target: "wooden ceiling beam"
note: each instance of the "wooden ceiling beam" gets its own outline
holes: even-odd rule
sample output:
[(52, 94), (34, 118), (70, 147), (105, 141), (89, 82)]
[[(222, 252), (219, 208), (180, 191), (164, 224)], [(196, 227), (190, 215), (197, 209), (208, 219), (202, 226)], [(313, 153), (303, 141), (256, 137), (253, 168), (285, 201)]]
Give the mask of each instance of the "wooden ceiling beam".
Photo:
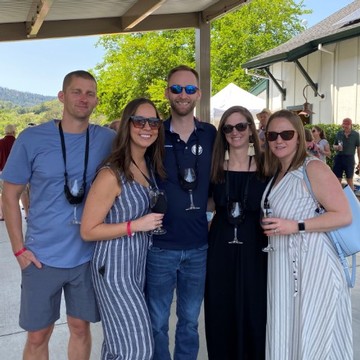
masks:
[(26, 23), (26, 28), (27, 38), (35, 38), (44, 22), (50, 10), (54, 0), (37, 0), (32, 3), (31, 9), (28, 15), (28, 20)]
[(124, 30), (128, 30), (132, 29), (141, 22), (148, 17), (163, 5), (167, 0), (148, 0), (145, 2), (138, 2), (129, 9), (122, 17), (122, 26)]

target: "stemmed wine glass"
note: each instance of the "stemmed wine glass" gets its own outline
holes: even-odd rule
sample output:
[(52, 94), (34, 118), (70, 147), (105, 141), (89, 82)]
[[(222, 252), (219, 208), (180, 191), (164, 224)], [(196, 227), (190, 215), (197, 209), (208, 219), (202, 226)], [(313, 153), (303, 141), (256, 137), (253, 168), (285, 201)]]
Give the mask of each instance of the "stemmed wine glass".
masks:
[(229, 223), (234, 225), (234, 238), (233, 240), (228, 242), (230, 244), (243, 244), (243, 242), (238, 240), (237, 235), (238, 225), (242, 223), (244, 219), (244, 213), (242, 209), (241, 202), (236, 201), (234, 202), (229, 202), (227, 206), (227, 211), (228, 219)]
[[(166, 196), (164, 191), (157, 189), (151, 189), (149, 193), (150, 199), (150, 207), (152, 211), (152, 212), (156, 213), (165, 214), (167, 209), (167, 201)], [(166, 234), (167, 231), (161, 226), (159, 226), (159, 227), (151, 232), (152, 234), (157, 235), (161, 235)]]
[[(273, 216), (273, 210), (269, 207), (265, 207), (265, 208), (261, 210), (261, 214), (260, 223), (262, 224), (266, 224), (266, 221), (263, 220), (265, 219)], [(271, 243), (270, 238), (268, 235), (268, 245), (264, 248), (261, 250), (264, 252), (271, 252), (275, 250)]]
[(197, 185), (197, 181), (196, 174), (194, 168), (186, 168), (183, 170), (182, 179), (183, 180), (182, 185), (183, 189), (188, 190), (189, 195), (190, 199), (190, 206), (185, 210), (196, 210), (201, 208), (194, 205), (193, 196), (193, 191), (196, 187)]
[[(76, 196), (80, 195), (81, 192), (84, 191), (81, 186), (78, 185), (82, 182), (76, 179), (74, 180), (69, 181), (69, 188), (71, 195)], [(81, 223), (81, 222), (77, 217), (77, 210), (78, 204), (74, 204), (73, 209), (73, 218), (71, 222), (71, 224), (80, 225)]]

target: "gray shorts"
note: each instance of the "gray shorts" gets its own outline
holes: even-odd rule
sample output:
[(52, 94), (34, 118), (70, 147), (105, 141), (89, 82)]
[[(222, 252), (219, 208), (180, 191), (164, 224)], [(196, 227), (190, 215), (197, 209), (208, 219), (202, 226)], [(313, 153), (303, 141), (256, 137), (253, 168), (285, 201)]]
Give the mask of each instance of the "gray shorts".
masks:
[(56, 322), (60, 317), (60, 309), (62, 290), (64, 294), (67, 315), (79, 319), (91, 322), (95, 322), (100, 321), (100, 319), (91, 277), (90, 263), (89, 262), (74, 268), (55, 268), (44, 265), (39, 270), (33, 263), (22, 271), (21, 298), (20, 318), (19, 323), (20, 327), (27, 331), (37, 331), (48, 327)]

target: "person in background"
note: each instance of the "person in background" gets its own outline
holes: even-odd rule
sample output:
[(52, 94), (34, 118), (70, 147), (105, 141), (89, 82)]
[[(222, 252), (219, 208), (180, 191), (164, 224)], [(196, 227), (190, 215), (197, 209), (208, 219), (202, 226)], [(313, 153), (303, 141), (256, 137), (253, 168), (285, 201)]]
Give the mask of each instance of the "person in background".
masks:
[[(241, 360), (246, 359), (265, 360), (266, 296), (267, 254), (261, 250), (266, 246), (266, 238), (263, 234), (260, 224), (260, 201), (267, 183), (263, 174), (263, 162), (255, 125), (252, 115), (245, 107), (233, 106), (225, 111), (220, 121), (213, 152), (211, 176), (211, 197), (208, 208), (216, 211), (210, 227), (205, 296), (205, 325), (208, 356), (209, 360)], [(229, 216), (237, 201), (240, 205), (239, 222)], [(239, 242), (234, 241), (235, 224), (237, 237)]]
[(314, 141), (311, 130), (305, 128), (304, 130), (305, 134), (306, 148), (309, 155), (316, 156), (314, 157), (320, 158), (320, 154), (319, 149), (317, 145)]
[(1, 177), (1, 173), (4, 168), (12, 147), (15, 141), (16, 129), (14, 125), (10, 124), (6, 125), (4, 130), (5, 134), (4, 138), (0, 139), (0, 221), (4, 221), (4, 219), (2, 207), (2, 199), (3, 181)]
[(139, 98), (128, 103), (123, 112), (120, 131), (117, 132), (112, 153), (104, 162), (93, 183), (86, 201), (81, 224), (81, 235), (85, 241), (97, 241), (92, 262), (92, 271), (95, 290), (99, 306), (104, 335), (101, 359), (111, 359), (109, 358), (139, 360), (152, 359), (153, 351), (153, 341), (150, 320), (144, 295), (146, 255), (150, 239), (148, 232), (157, 228), (162, 222), (163, 214), (150, 213), (150, 200), (149, 193), (155, 185), (154, 170), (164, 179), (165, 175), (162, 163), (162, 155), (164, 151), (164, 137), (162, 123), (154, 104), (149, 99)]
[[(352, 335), (351, 297), (338, 255), (326, 232), (347, 225), (351, 222), (351, 211), (346, 198), (339, 183), (330, 168), (323, 162), (307, 154), (303, 125), (299, 116), (287, 110), (279, 110), (270, 117), (266, 129), (265, 174), (272, 177), (263, 195), (261, 207), (271, 209), (274, 214), (262, 223), (264, 234), (268, 237), (273, 249), (268, 257), (266, 359), (271, 360), (316, 359), (334, 359), (353, 360)], [(315, 212), (317, 205), (304, 183), (304, 166), (317, 201), (322, 204), (326, 211), (320, 215)]]
[(208, 229), (206, 213), (213, 143), (216, 135), (216, 127), (206, 122), (201, 122), (194, 117), (193, 113), (195, 106), (201, 95), (198, 72), (187, 66), (181, 65), (169, 71), (165, 93), (171, 107), (171, 117), (164, 122), (165, 134), (165, 155), (164, 164), (167, 176), (166, 181), (159, 181), (159, 187), (165, 190), (168, 201), (168, 207), (163, 221), (167, 234), (153, 236), (153, 244), (149, 249), (147, 261), (146, 284), (146, 298), (152, 324), (155, 345), (154, 360), (171, 359), (168, 333), (170, 312), (175, 288), (177, 293), (176, 312), (178, 319), (176, 327), (174, 357), (178, 360), (195, 360), (198, 354), (199, 346), (198, 320), (204, 293), (206, 266)]
[(259, 121), (259, 130), (258, 135), (259, 137), (261, 150), (264, 150), (265, 142), (265, 130), (267, 122), (271, 114), (271, 112), (269, 109), (265, 108), (261, 111), (262, 112), (256, 114), (256, 116)]
[[(345, 118), (342, 122), (342, 126), (343, 130), (341, 130), (336, 134), (335, 141), (333, 147), (337, 152), (334, 159), (333, 171), (341, 183), (344, 171), (346, 178), (347, 184), (354, 190), (353, 178), (354, 174), (355, 160), (355, 149), (357, 152), (358, 161), (360, 161), (360, 144), (359, 133), (352, 129), (352, 120), (349, 118)], [(359, 169), (359, 163), (356, 167)]]
[(326, 157), (330, 157), (331, 153), (330, 146), (326, 138), (325, 132), (324, 131), (320, 126), (316, 125), (314, 125), (311, 130), (314, 141), (318, 148), (319, 152), (319, 157), (322, 161), (326, 163)]
[[(62, 290), (66, 301), (67, 322), (70, 332), (68, 348), (68, 360), (90, 359), (91, 345), (90, 322), (96, 322), (100, 320), (91, 278), (90, 264), (95, 244), (84, 242), (80, 236), (79, 220), (89, 185), (95, 174), (97, 167), (110, 152), (115, 132), (100, 126), (89, 124), (89, 117), (98, 103), (96, 79), (89, 73), (80, 69), (65, 75), (62, 89), (58, 94), (58, 99), (63, 105), (63, 115), (61, 120), (52, 120), (36, 126), (26, 128), (16, 140), (3, 172), (4, 186), (3, 199), (5, 220), (13, 252), (22, 271), (21, 289), (20, 326), (28, 332), (23, 356), (25, 360), (40, 359), (49, 359), (49, 341), (54, 328), (54, 323), (59, 319)], [(30, 205), (25, 238), (23, 236), (19, 198), (28, 182), (30, 186)]]
[(115, 120), (111, 122), (109, 126), (109, 128), (117, 132), (118, 132), (120, 125), (120, 120)]

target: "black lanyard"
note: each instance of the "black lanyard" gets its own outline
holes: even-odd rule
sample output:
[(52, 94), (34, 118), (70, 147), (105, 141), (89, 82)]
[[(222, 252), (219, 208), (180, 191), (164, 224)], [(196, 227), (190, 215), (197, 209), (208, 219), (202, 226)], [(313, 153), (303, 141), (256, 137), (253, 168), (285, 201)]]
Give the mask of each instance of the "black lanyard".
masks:
[[(85, 192), (86, 184), (86, 176), (88, 164), (89, 150), (89, 127), (87, 127), (86, 136), (85, 152), (84, 163), (83, 180), (83, 184), (82, 186)], [(66, 168), (66, 152), (65, 141), (61, 123), (61, 120), (59, 123), (59, 132), (61, 140), (62, 153), (63, 157), (65, 172), (64, 170), (65, 185), (69, 184), (68, 183), (68, 174)]]
[[(273, 187), (278, 176), (280, 172), (280, 169), (278, 169), (275, 174), (272, 180), (265, 197), (264, 202), (264, 209), (269, 209), (270, 207), (268, 199), (268, 197)], [(290, 163), (290, 164), (284, 175), (285, 176), (288, 172), (290, 168), (292, 165), (292, 163)]]
[[(248, 195), (248, 190), (250, 178), (251, 177), (249, 173), (246, 180), (246, 183), (242, 198), (242, 209), (245, 210), (246, 208), (247, 199)], [(229, 171), (228, 167), (229, 163), (229, 160), (227, 160), (227, 164), (226, 181), (226, 197), (229, 204), (230, 198), (229, 179)], [(248, 168), (248, 174), (250, 171), (252, 158), (250, 155), (249, 159)]]
[[(136, 167), (141, 173), (145, 179), (148, 183), (151, 189), (155, 189), (156, 187), (155, 182), (153, 181), (144, 173), (142, 171), (138, 166), (135, 161), (131, 158), (131, 160)], [(150, 172), (153, 178), (153, 173), (151, 167), (150, 168)], [(148, 163), (146, 160), (147, 167), (149, 168)]]
[[(170, 137), (173, 147), (174, 154), (175, 158), (176, 166), (177, 166), (178, 178), (182, 178), (182, 173), (178, 156), (177, 151), (175, 148), (176, 146), (176, 142), (174, 141), (173, 134), (175, 133), (171, 133)], [(197, 176), (198, 172), (198, 165), (199, 145), (199, 137), (195, 128), (196, 141), (196, 145), (195, 164), (194, 168), (196, 176)]]

